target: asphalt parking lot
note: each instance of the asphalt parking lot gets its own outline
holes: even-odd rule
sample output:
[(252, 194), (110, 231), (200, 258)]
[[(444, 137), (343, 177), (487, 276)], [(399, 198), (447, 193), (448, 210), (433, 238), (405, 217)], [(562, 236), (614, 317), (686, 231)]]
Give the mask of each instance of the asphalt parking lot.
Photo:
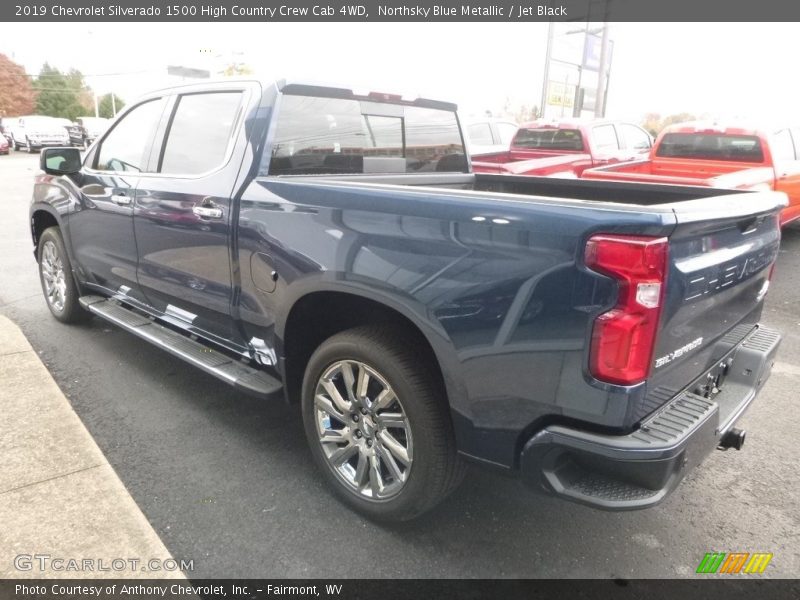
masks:
[(763, 321), (785, 335), (771, 379), (740, 425), (749, 431), (744, 451), (714, 452), (664, 504), (651, 510), (627, 513), (605, 513), (534, 494), (514, 479), (473, 467), (462, 487), (436, 510), (416, 522), (397, 526), (377, 526), (346, 509), (326, 490), (312, 465), (297, 407), (251, 399), (140, 340), (97, 319), (85, 326), (65, 326), (52, 319), (42, 298), (27, 223), (29, 198), (39, 157), (16, 152), (0, 158), (0, 311), (19, 325), (174, 558), (194, 559), (193, 577), (412, 577), (435, 578), (506, 577), (588, 577), (611, 578), (692, 576), (705, 552), (771, 552), (775, 555), (764, 576), (795, 577), (800, 570), (800, 465), (797, 454), (800, 371), (800, 226), (787, 229)]

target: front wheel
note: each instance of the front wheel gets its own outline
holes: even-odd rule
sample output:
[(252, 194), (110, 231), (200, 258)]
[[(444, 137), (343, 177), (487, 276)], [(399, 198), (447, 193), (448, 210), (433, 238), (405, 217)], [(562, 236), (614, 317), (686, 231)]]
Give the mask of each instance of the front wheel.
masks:
[(358, 327), (335, 335), (324, 342), (312, 356), (307, 367), (303, 385), (302, 406), (305, 429), (315, 461), (340, 498), (352, 507), (373, 519), (400, 521), (411, 519), (432, 508), (457, 486), (463, 475), (463, 464), (457, 453), (445, 394), (440, 378), (415, 340), (394, 327), (378, 325)]
[(49, 309), (55, 318), (64, 323), (74, 323), (87, 320), (91, 315), (79, 305), (79, 291), (72, 274), (71, 266), (60, 231), (58, 227), (50, 227), (43, 232), (39, 239), (38, 246), (38, 256), (40, 280), (45, 298)]

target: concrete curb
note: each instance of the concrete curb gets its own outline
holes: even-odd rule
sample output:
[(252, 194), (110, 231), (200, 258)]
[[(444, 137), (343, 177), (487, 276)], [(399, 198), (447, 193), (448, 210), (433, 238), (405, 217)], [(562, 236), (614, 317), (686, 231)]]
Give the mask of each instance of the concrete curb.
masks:
[(169, 553), (92, 438), (19, 328), (7, 318), (0, 314), (0, 410), (3, 416), (0, 434), (0, 578), (184, 578), (180, 570), (147, 570), (149, 560), (165, 561), (172, 558)]

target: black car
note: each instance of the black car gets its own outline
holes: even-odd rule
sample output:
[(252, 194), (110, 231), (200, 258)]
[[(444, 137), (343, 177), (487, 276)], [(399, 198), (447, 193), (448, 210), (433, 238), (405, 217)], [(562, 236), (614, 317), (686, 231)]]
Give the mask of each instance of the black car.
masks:
[(79, 117), (73, 125), (68, 130), (70, 137), (70, 141), (72, 145), (80, 146), (85, 148), (92, 144), (95, 139), (102, 135), (108, 127), (111, 120), (106, 118), (96, 117)]

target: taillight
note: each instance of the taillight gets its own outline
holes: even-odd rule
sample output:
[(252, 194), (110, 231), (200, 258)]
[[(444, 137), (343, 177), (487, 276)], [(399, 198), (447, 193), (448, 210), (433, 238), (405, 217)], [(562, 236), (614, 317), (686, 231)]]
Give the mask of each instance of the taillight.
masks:
[(597, 317), (593, 328), (590, 355), (590, 370), (593, 376), (600, 380), (621, 385), (633, 385), (646, 379), (650, 374), (658, 326), (666, 284), (668, 249), (668, 239), (643, 236), (611, 235), (594, 235), (588, 240), (585, 251), (585, 263), (588, 268), (617, 279), (619, 292), (616, 306)]

